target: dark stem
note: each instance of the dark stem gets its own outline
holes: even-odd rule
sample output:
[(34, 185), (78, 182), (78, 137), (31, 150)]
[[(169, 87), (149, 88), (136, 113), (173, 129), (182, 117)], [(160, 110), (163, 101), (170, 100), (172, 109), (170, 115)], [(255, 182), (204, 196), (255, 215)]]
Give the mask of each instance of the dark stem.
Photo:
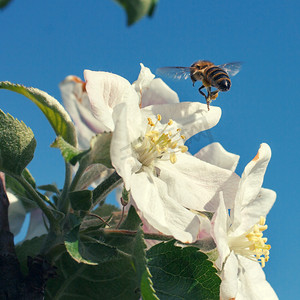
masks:
[(94, 189), (93, 194), (93, 202), (94, 206), (100, 202), (100, 201), (104, 200), (111, 191), (119, 185), (121, 184), (122, 180), (122, 178), (115, 172), (112, 174)]

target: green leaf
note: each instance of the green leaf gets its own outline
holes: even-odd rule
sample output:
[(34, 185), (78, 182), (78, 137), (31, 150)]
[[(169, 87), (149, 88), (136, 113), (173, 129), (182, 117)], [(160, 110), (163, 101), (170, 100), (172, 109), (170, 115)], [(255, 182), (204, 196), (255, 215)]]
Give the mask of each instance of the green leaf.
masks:
[[(77, 299), (114, 299), (131, 300), (140, 299), (141, 295), (140, 287), (142, 275), (146, 271), (145, 244), (143, 238), (143, 233), (140, 226), (141, 223), (133, 207), (130, 212), (123, 226), (129, 228), (135, 228), (137, 231), (136, 235), (117, 239), (106, 239), (106, 235), (96, 239), (92, 237), (78, 233), (78, 227), (72, 233), (72, 242), (74, 247), (71, 251), (81, 255), (76, 260), (82, 261), (83, 258), (89, 262), (97, 262), (99, 265), (91, 265), (84, 263), (78, 263), (68, 255), (64, 254), (56, 261), (56, 267), (58, 267), (58, 278), (49, 280), (46, 291), (46, 299), (62, 299), (66, 300)], [(125, 238), (126, 242), (122, 242)]]
[(7, 114), (0, 110), (0, 170), (6, 173), (10, 174), (21, 175), (22, 172), (32, 159), (35, 151), (36, 143), (32, 130), (25, 125), (24, 123), (14, 119), (11, 115)]
[(0, 0), (0, 9), (4, 8), (10, 1), (11, 3), (11, 0)]
[(114, 260), (98, 265), (93, 266), (85, 264), (80, 264), (73, 260), (69, 255), (65, 253), (56, 262), (56, 267), (58, 267), (58, 277), (50, 280), (47, 283), (45, 298), (47, 300), (53, 300), (57, 299), (72, 300), (102, 299), (117, 300), (136, 300), (140, 299), (139, 286), (131, 257), (120, 257)]
[[(22, 203), (27, 213), (33, 209), (38, 207), (35, 201), (34, 201), (30, 199), (31, 197), (23, 186), (23, 185), (19, 183), (20, 182), (11, 176), (7, 175), (5, 177), (6, 186), (7, 190), (11, 191)], [(21, 173), (24, 174), (24, 173), (25, 172)]]
[(212, 263), (208, 260), (206, 255), (194, 247), (187, 247), (183, 248), (174, 246), (174, 241), (160, 243), (153, 247), (147, 252), (148, 264), (149, 269), (152, 276), (153, 287), (159, 299), (163, 300), (168, 299), (172, 300), (181, 299), (194, 299), (219, 300), (219, 290), (221, 281), (219, 277), (216, 273), (217, 272)]
[(114, 0), (118, 3), (126, 10), (127, 16), (127, 25), (131, 25), (139, 20), (144, 16), (147, 15), (151, 16), (158, 1), (159, 0)]
[(72, 258), (79, 263), (82, 263), (92, 265), (96, 265), (101, 262), (105, 262), (117, 258), (120, 254), (116, 248), (108, 245), (98, 240), (91, 238), (87, 236), (81, 236), (79, 233), (80, 225), (78, 225), (65, 235), (65, 243), (66, 249)]
[(134, 206), (130, 206), (127, 216), (124, 222), (121, 224), (120, 229), (133, 230), (138, 230), (142, 222), (135, 209)]
[(75, 210), (89, 211), (90, 207), (91, 209), (92, 199), (92, 195), (93, 195), (92, 191), (88, 190), (81, 190), (83, 191), (78, 191), (70, 192), (69, 195), (70, 200), (72, 208)]
[(74, 157), (78, 156), (81, 152), (81, 151), (67, 142), (60, 136), (59, 135), (51, 145), (51, 147), (60, 149), (63, 157), (66, 162), (70, 162)]
[(58, 194), (59, 196), (60, 192), (56, 184), (54, 183), (55, 184), (50, 184), (38, 186), (38, 189), (48, 192)]
[(74, 260), (79, 263), (83, 263), (92, 265), (96, 265), (98, 263), (87, 260), (84, 258), (82, 256), (79, 249), (79, 231), (80, 225), (71, 230), (70, 232), (65, 235), (65, 246), (67, 251)]
[(152, 0), (152, 3), (150, 8), (148, 12), (148, 17), (152, 17), (157, 5), (158, 1), (159, 0)]
[(141, 291), (142, 299), (149, 300), (157, 300), (159, 299), (155, 293), (155, 291), (153, 288), (153, 284), (151, 278), (152, 277), (148, 268), (146, 268), (146, 269), (142, 276), (141, 283)]
[(60, 103), (54, 98), (45, 92), (35, 88), (29, 87), (25, 87), (21, 85), (11, 83), (6, 81), (7, 82), (0, 82), (0, 88), (6, 89), (23, 95), (29, 99), (39, 107), (46, 117), (53, 128), (56, 134), (62, 136), (70, 145), (77, 146), (77, 139), (76, 135), (75, 128), (68, 114)]

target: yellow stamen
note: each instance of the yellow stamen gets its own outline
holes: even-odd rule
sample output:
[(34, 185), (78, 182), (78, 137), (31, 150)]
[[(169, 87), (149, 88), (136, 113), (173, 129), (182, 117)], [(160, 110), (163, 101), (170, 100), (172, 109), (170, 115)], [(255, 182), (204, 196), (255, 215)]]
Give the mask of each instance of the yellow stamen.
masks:
[(262, 267), (264, 267), (266, 262), (269, 260), (269, 250), (271, 249), (271, 245), (266, 244), (267, 238), (263, 236), (263, 232), (269, 227), (265, 223), (265, 218), (261, 217), (260, 221), (256, 224), (249, 230), (243, 234), (239, 236), (229, 236), (228, 239), (229, 247), (238, 254), (246, 257), (253, 260), (254, 259), (260, 262)]
[(138, 159), (143, 165), (148, 167), (152, 165), (153, 166), (154, 161), (158, 159), (169, 159), (171, 163), (175, 163), (177, 160), (176, 152), (180, 152), (184, 153), (184, 152), (188, 151), (188, 147), (182, 145), (182, 140), (185, 139), (185, 135), (178, 136), (176, 139), (176, 136), (180, 134), (181, 130), (180, 128), (174, 129), (176, 133), (172, 133), (169, 127), (175, 123), (170, 119), (166, 125), (161, 129), (157, 129), (160, 127), (161, 115), (157, 114), (157, 119), (154, 124), (151, 118), (147, 118), (148, 124), (144, 137), (140, 138), (137, 143), (134, 147), (138, 157)]

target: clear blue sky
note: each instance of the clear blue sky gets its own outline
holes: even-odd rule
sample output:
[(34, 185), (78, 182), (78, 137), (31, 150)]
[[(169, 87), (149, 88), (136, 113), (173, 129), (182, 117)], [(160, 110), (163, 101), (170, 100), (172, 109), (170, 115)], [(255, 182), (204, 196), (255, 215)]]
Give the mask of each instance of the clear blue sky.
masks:
[[(300, 266), (299, 215), (300, 210), (299, 183), (299, 129), (300, 121), (299, 60), (300, 38), (299, 1), (182, 1), (176, 0), (160, 2), (152, 19), (147, 18), (128, 28), (124, 11), (114, 1), (58, 1), (13, 0), (7, 8), (0, 12), (1, 35), (0, 44), (0, 79), (35, 87), (43, 90), (60, 100), (58, 83), (71, 74), (82, 77), (83, 69), (102, 70), (117, 73), (132, 82), (137, 78), (141, 62), (153, 71), (162, 66), (182, 65), (187, 66), (199, 59), (207, 59), (219, 64), (234, 61), (243, 61), (242, 71), (232, 79), (232, 87), (229, 92), (221, 94), (214, 104), (222, 108), (222, 117), (218, 125), (210, 131), (210, 135), (194, 140), (191, 148), (193, 152), (211, 141), (218, 141), (228, 150), (241, 156), (238, 171), (240, 175), (246, 164), (255, 156), (261, 142), (267, 142), (271, 147), (273, 155), (265, 177), (264, 187), (277, 191), (277, 201), (267, 219), (269, 227), (267, 235), (272, 246), (270, 260), (265, 269), (268, 279), (281, 299), (298, 299), (300, 291), (298, 270)], [(34, 104), (22, 96), (6, 91), (0, 91), (0, 108), (25, 122), (34, 131), (38, 144), (34, 159), (29, 168), (39, 184), (55, 182), (62, 187), (64, 175), (64, 165), (57, 149), (48, 148), (54, 139), (54, 134), (46, 120)], [(177, 81), (166, 80), (183, 101), (204, 101), (189, 81)]]

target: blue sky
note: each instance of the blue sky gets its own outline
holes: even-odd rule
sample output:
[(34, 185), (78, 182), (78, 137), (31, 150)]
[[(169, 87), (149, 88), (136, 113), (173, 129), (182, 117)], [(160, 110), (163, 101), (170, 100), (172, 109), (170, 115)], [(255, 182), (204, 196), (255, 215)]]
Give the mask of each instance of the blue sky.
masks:
[[(83, 69), (110, 71), (120, 75), (132, 82), (137, 78), (141, 62), (153, 71), (162, 66), (188, 66), (198, 59), (207, 59), (219, 64), (234, 61), (243, 61), (242, 71), (232, 79), (232, 88), (228, 93), (221, 93), (214, 105), (222, 107), (222, 117), (218, 125), (210, 131), (209, 135), (203, 135), (190, 142), (192, 153), (212, 141), (218, 141), (229, 151), (242, 156), (237, 171), (240, 175), (245, 166), (255, 155), (261, 142), (270, 144), (273, 155), (265, 177), (264, 187), (277, 191), (277, 200), (267, 219), (269, 228), (266, 234), (272, 247), (270, 260), (265, 269), (267, 278), (281, 299), (296, 299), (300, 292), (298, 270), (300, 266), (299, 217), (299, 163), (300, 93), (297, 87), (299, 76), (299, 56), (300, 40), (299, 1), (188, 1), (161, 1), (152, 19), (145, 18), (128, 29), (124, 12), (114, 1), (57, 1), (26, 1), (14, 0), (7, 8), (0, 12), (1, 36), (0, 45), (1, 64), (0, 69), (0, 79), (35, 87), (44, 90), (60, 101), (59, 82), (71, 74), (83, 77)], [(55, 182), (62, 187), (64, 175), (64, 165), (58, 150), (49, 147), (55, 137), (47, 121), (34, 104), (22, 96), (6, 91), (0, 91), (0, 108), (25, 122), (34, 131), (38, 144), (34, 159), (28, 167), (40, 185)], [(189, 81), (174, 81), (166, 79), (167, 83), (176, 91), (182, 101), (204, 101)]]

